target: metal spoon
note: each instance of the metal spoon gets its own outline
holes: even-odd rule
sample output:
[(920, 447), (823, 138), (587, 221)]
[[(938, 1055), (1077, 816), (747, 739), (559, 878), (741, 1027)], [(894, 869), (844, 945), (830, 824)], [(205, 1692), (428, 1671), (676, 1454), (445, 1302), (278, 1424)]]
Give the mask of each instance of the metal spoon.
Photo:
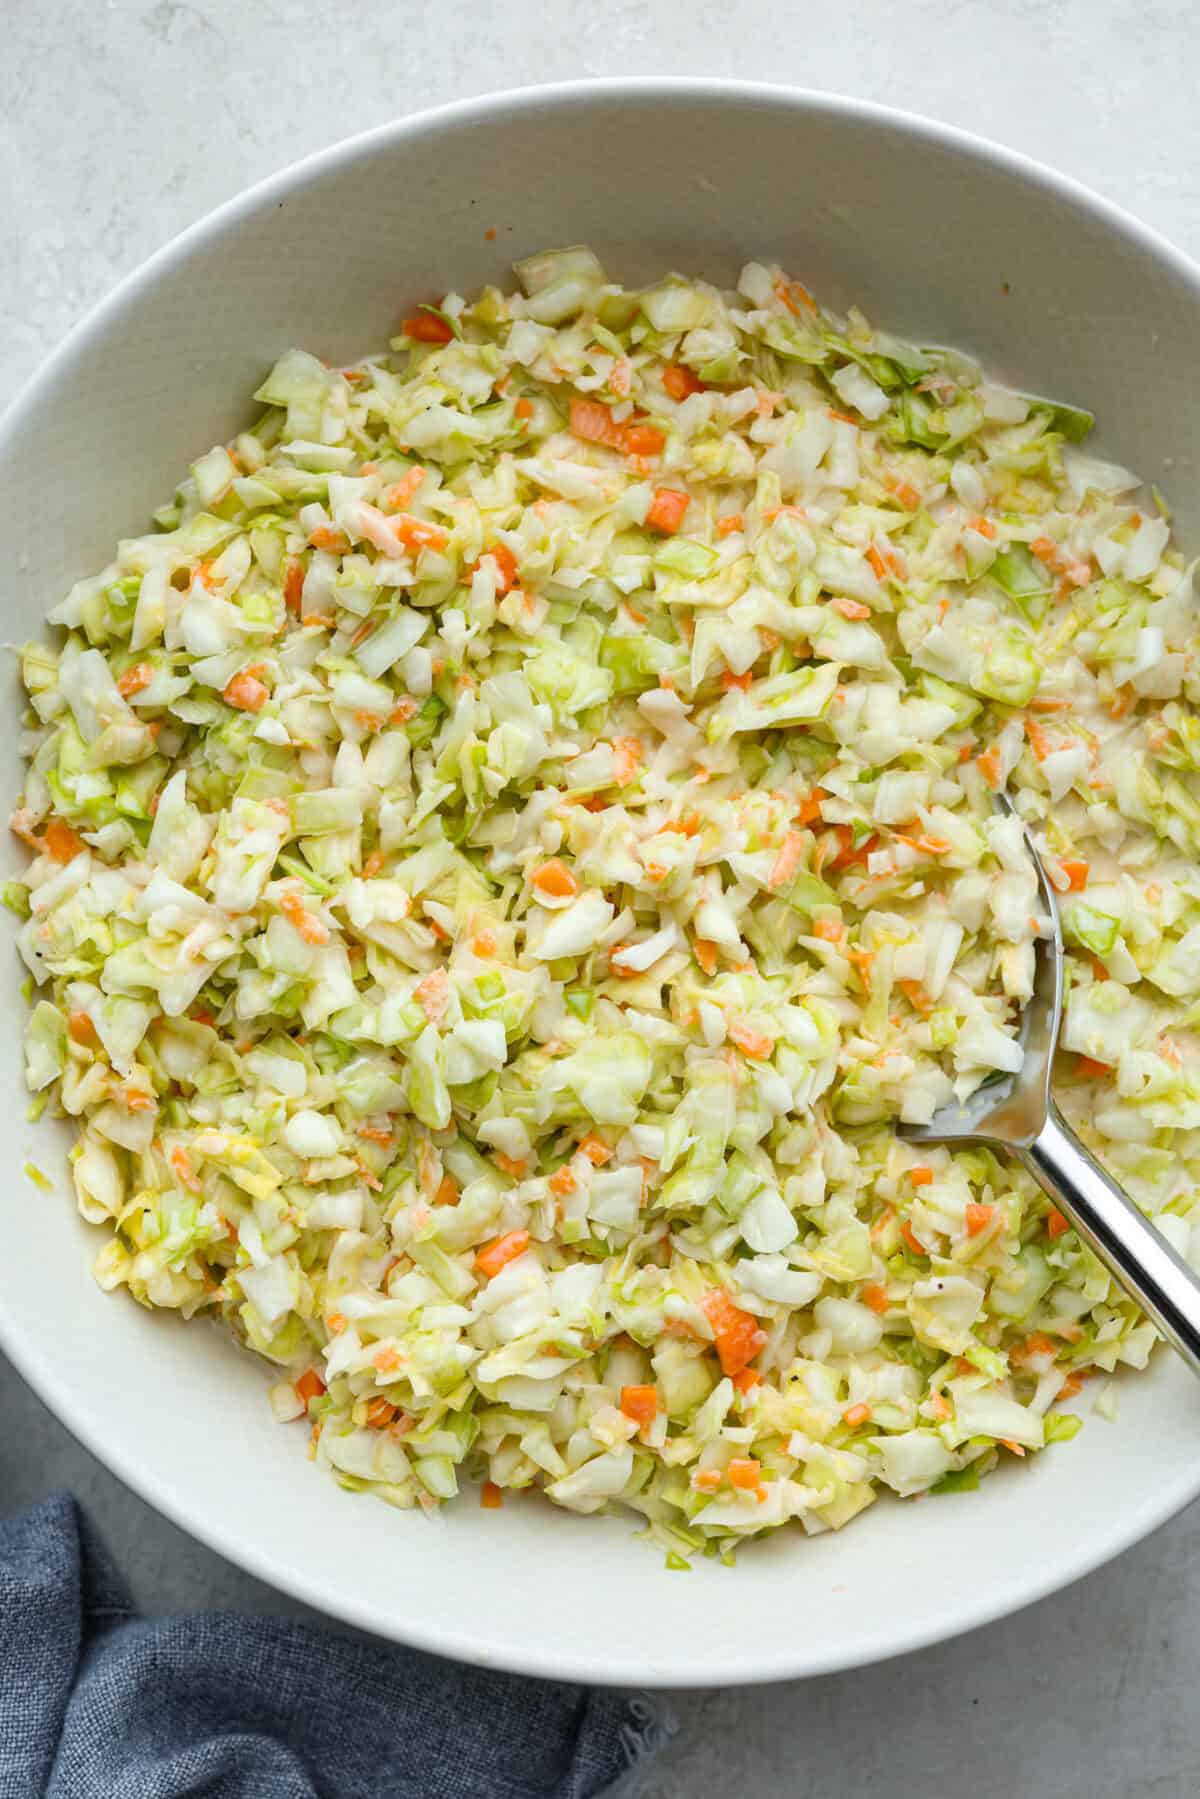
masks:
[[(1062, 1010), (1063, 940), (1056, 895), (1027, 831), (1026, 844), (1037, 873), (1049, 930), (1038, 939), (1034, 992), (1022, 1015), (1020, 1039), (1025, 1053), (1021, 1071), (984, 1084), (961, 1105), (955, 1102), (941, 1108), (927, 1125), (900, 1125), (900, 1132), (909, 1142), (951, 1144), (981, 1143), (1011, 1150), (1112, 1273), (1194, 1371), (1200, 1375), (1200, 1279), (1093, 1157), (1060, 1114), (1051, 1094), (1051, 1075)], [(999, 807), (1016, 816), (1009, 798), (997, 795)]]

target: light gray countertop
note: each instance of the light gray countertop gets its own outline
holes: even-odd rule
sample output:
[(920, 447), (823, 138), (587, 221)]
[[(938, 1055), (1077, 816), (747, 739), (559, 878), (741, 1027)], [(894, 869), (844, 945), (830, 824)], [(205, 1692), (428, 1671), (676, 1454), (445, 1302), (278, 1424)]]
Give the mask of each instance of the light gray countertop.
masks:
[[(745, 0), (507, 0), (476, 0), (469, 12), (396, 0), (6, 0), (0, 64), (6, 97), (0, 139), (0, 396), (6, 397), (86, 308), (159, 245), (219, 202), (304, 153), (408, 111), (494, 88), (574, 77), (637, 74), (715, 74), (786, 82), (873, 98), (960, 124), (1047, 161), (1100, 190), (1200, 256), (1200, 124), (1191, 77), (1197, 63), (1194, 10), (1187, 0)], [(939, 1799), (966, 1786), (974, 1799), (1174, 1799), (1200, 1791), (1200, 1719), (1192, 1695), (1200, 1642), (1200, 1510), (1193, 1508), (1113, 1565), (1047, 1602), (966, 1638), (869, 1670), (792, 1685), (672, 1699), (684, 1729), (648, 1785), (649, 1799), (684, 1799), (700, 1791), (847, 1799), (881, 1791)], [(91, 1508), (149, 1612), (217, 1604), (299, 1611), (161, 1520), (81, 1450), (11, 1373), (0, 1379), (0, 1515), (68, 1486)], [(1069, 1537), (1070, 1517), (1047, 1517), (1045, 1529)]]

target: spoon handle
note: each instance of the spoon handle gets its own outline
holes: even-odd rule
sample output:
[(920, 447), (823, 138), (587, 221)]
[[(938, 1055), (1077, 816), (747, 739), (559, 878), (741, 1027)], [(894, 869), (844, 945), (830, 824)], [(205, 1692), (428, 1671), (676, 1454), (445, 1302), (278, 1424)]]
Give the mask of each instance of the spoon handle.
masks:
[(1044, 1126), (1031, 1144), (1016, 1151), (1022, 1162), (1122, 1286), (1181, 1355), (1195, 1374), (1200, 1374), (1200, 1280), (1178, 1253), (1090, 1154), (1051, 1101)]

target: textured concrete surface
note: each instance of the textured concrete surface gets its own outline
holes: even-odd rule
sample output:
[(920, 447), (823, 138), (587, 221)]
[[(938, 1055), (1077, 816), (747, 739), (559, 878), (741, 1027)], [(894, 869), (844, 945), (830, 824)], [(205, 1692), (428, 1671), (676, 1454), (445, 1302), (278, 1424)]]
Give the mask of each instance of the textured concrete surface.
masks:
[[(399, 0), (43, 0), (5, 0), (0, 65), (6, 102), (0, 125), (0, 395), (6, 396), (89, 305), (170, 236), (249, 183), (333, 140), (416, 108), (496, 88), (579, 76), (718, 73), (842, 91), (922, 111), (1004, 141), (1087, 181), (1200, 255), (1200, 126), (1190, 78), (1196, 63), (1193, 7), (1182, 0), (809, 0), (784, 8), (775, 0), (556, 0), (476, 0), (470, 14)], [(969, 1786), (974, 1799), (1182, 1799), (1200, 1789), (1200, 1728), (1191, 1693), (1200, 1643), (1200, 1511), (1194, 1508), (1110, 1568), (1020, 1616), (944, 1646), (863, 1672), (791, 1686), (674, 1698), (683, 1729), (651, 1780), (648, 1799), (683, 1799), (703, 1790), (848, 1799), (880, 1791), (937, 1798)], [(163, 1523), (77, 1446), (15, 1378), (0, 1371), (0, 1512), (11, 1512), (64, 1485), (92, 1507), (148, 1611), (212, 1605), (299, 1610)], [(1070, 1518), (1046, 1518), (1047, 1530), (1069, 1534)]]

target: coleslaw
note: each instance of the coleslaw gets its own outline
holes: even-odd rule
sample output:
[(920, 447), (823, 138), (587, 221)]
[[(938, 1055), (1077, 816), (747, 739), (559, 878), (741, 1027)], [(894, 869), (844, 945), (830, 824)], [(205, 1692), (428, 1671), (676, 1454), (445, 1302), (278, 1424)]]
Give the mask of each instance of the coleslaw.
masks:
[(58, 639), (24, 647), (29, 775), (13, 824), (34, 858), (6, 891), (32, 981), (27, 1063), (34, 1104), (76, 1121), (72, 1174), (81, 1215), (107, 1230), (96, 1276), (146, 1305), (215, 1317), (276, 1369), (275, 1415), (310, 1422), (311, 1455), (346, 1487), (431, 1510), (479, 1479), (485, 1506), (528, 1487), (581, 1514), (628, 1508), (675, 1567), (796, 1519), (810, 1533), (846, 1525), (878, 1495), (968, 1490), (1002, 1461), (1074, 1435), (1081, 1419), (1065, 1407), (1088, 1375), (1146, 1365), (1156, 1334), (1022, 1170), (987, 1151), (915, 1150), (894, 1131), (1020, 1063), (1018, 1015), (1031, 992), (1039, 907), (1019, 824), (991, 804), (1005, 786), (1033, 829), (1060, 896), (1070, 953), (1059, 1103), (1176, 1246), (1197, 1256), (1200, 736), (1192, 571), (1172, 543), (1165, 504), (1083, 447), (1089, 414), (994, 384), (972, 361), (825, 311), (782, 269), (750, 263), (732, 293), (680, 275), (628, 292), (576, 247), (519, 263), (520, 287), (417, 308), (387, 350), (341, 369), (289, 350), (258, 389), (258, 423), (199, 458), (154, 523), (50, 612)]

